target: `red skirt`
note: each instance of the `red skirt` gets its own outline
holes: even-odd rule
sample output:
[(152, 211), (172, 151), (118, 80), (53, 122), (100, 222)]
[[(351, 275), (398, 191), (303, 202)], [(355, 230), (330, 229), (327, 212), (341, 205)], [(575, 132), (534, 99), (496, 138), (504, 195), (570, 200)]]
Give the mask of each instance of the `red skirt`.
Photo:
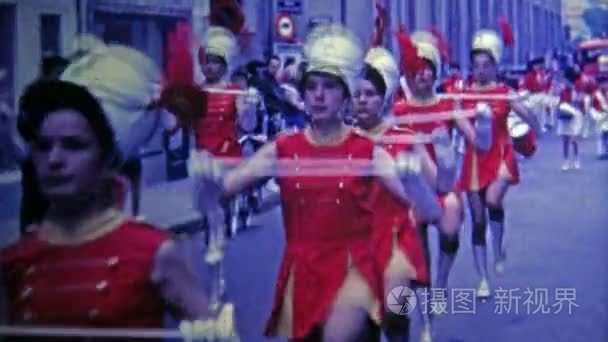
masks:
[[(314, 329), (319, 327), (328, 319), (339, 292), (346, 280), (349, 270), (349, 263), (360, 273), (378, 304), (378, 317), (382, 311), (382, 288), (380, 274), (374, 259), (373, 246), (369, 240), (334, 243), (317, 242), (313, 243), (288, 243), (281, 265), (276, 286), (274, 305), (265, 330), (266, 336), (277, 336), (285, 299), (291, 301), (289, 304), (292, 309), (291, 318), (291, 330), (288, 337), (293, 338), (303, 338), (309, 335)], [(290, 277), (292, 284), (291, 295), (287, 296)]]
[(458, 191), (478, 191), (488, 186), (500, 177), (504, 177), (508, 179), (511, 185), (519, 184), (520, 180), (519, 171), (514, 149), (512, 143), (496, 143), (488, 152), (481, 152), (474, 149), (474, 147), (468, 146), (464, 157), (464, 163), (461, 176), (457, 186)]

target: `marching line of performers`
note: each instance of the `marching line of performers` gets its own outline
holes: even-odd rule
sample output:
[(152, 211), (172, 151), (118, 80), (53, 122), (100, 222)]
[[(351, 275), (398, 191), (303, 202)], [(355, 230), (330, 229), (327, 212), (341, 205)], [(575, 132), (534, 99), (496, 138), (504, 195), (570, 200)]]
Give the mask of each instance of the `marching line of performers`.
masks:
[[(390, 311), (384, 298), (396, 286), (448, 288), (448, 278), (459, 247), (459, 232), (464, 222), (466, 204), (471, 214), (473, 255), (477, 276), (476, 297), (489, 298), (492, 294), (489, 278), (486, 233), (490, 229), (495, 274), (502, 274), (506, 268), (504, 199), (510, 187), (520, 182), (516, 152), (532, 156), (536, 147), (535, 135), (541, 132), (540, 118), (521, 95), (498, 80), (498, 70), (506, 40), (493, 30), (481, 30), (474, 35), (471, 50), (472, 77), (470, 81), (449, 80), (443, 85), (447, 95), (440, 96), (434, 91), (443, 62), (436, 36), (425, 31), (397, 33), (401, 59), (396, 60), (386, 48), (374, 47), (366, 52), (356, 37), (344, 26), (319, 24), (308, 36), (303, 50), (308, 64), (298, 88), (309, 123), (304, 128), (279, 134), (234, 168), (226, 161), (244, 157), (238, 133), (256, 127), (259, 92), (230, 84), (226, 80), (238, 50), (234, 35), (222, 27), (209, 27), (201, 47), (193, 54), (193, 34), (183, 25), (169, 39), (172, 55), (164, 76), (149, 58), (129, 48), (95, 42), (55, 80), (39, 80), (28, 87), (20, 99), (18, 130), (26, 145), (23, 159), (30, 163), (46, 205), (25, 236), (13, 246), (0, 251), (0, 264), (6, 295), (8, 323), (15, 325), (148, 328), (163, 327), (162, 314), (167, 310), (185, 322), (204, 322), (210, 319), (209, 296), (184, 250), (184, 242), (155, 227), (123, 215), (116, 189), (117, 170), (159, 129), (169, 132), (184, 128), (194, 135), (195, 148), (190, 157), (190, 175), (194, 180), (194, 205), (210, 222), (216, 212), (231, 212), (235, 197), (273, 177), (279, 185), (286, 245), (279, 272), (272, 311), (264, 334), (285, 337), (293, 341), (376, 341), (383, 334), (390, 341), (407, 341), (410, 337), (410, 317)], [(594, 119), (607, 125), (606, 79), (600, 78), (601, 89), (588, 104)], [(431, 280), (428, 228), (432, 225), (439, 230), (439, 254), (437, 280)], [(334, 160), (328, 175), (312, 172), (308, 162)], [(432, 341), (432, 318), (424, 316), (423, 341)], [(209, 337), (206, 328), (185, 331), (186, 339)], [(514, 114), (525, 129), (521, 136), (510, 131)], [(560, 103), (577, 97), (559, 88)], [(206, 80), (198, 85), (192, 72), (199, 67)], [(347, 166), (365, 162), (365, 171), (355, 172)], [(234, 322), (222, 322), (220, 331), (231, 331)], [(289, 165), (289, 172), (277, 172), (277, 165)], [(447, 112), (448, 118), (434, 119)]]

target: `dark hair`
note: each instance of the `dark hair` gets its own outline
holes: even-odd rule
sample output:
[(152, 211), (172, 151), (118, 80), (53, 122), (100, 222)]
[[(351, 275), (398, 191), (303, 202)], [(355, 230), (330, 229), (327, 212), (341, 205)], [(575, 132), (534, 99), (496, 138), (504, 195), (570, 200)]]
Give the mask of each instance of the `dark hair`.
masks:
[(435, 77), (436, 79), (438, 75), (438, 71), (437, 68), (431, 60), (424, 58), (423, 57), (424, 63), (425, 61), (427, 67), (428, 67), (432, 70), (434, 79)]
[(287, 57), (284, 63), (283, 67), (286, 68), (293, 64), (295, 64), (295, 58), (293, 57)]
[(377, 69), (366, 63), (364, 66), (363, 75), (362, 74), (363, 79), (370, 81), (373, 84), (380, 96), (384, 98), (386, 94), (387, 86), (384, 79), (381, 74)]
[(227, 62), (225, 58), (224, 57), (217, 54), (209, 53), (206, 58), (207, 59), (210, 57), (208, 56), (212, 56), (219, 59), (222, 64), (223, 64), (226, 69), (227, 67)]
[(105, 161), (112, 162), (114, 167), (119, 162), (117, 146), (113, 129), (99, 102), (85, 87), (69, 82), (58, 80), (39, 80), (28, 86), (19, 100), (18, 130), (25, 141), (30, 142), (38, 137), (39, 131), (48, 114), (57, 110), (66, 109), (74, 110), (82, 115), (90, 125), (99, 142), (102, 149), (102, 157)]
[(480, 54), (485, 54), (492, 60), (494, 64), (497, 64), (499, 62), (495, 60), (493, 55), (492, 54), (489, 50), (481, 49), (472, 49), (470, 55), (471, 64), (472, 64), (474, 57)]
[(564, 72), (564, 76), (570, 83), (575, 84), (578, 79), (580, 75), (574, 67), (567, 67)]
[(50, 56), (42, 59), (40, 67), (40, 78), (55, 78), (59, 75), (56, 74), (61, 74), (69, 64), (69, 60), (60, 56)]
[(343, 89), (344, 95), (345, 97), (350, 98), (351, 94), (349, 89), (347, 85), (342, 78), (341, 78), (337, 76), (326, 72), (316, 71), (309, 71), (311, 72), (306, 72), (303, 76), (301, 81), (299, 85), (299, 90), (301, 94), (304, 94), (305, 90), (305, 85), (309, 76), (313, 75), (317, 75), (325, 77), (329, 77), (334, 79), (339, 82)]
[(234, 79), (235, 77), (239, 77), (243, 78), (249, 82), (249, 74), (245, 68), (243, 67), (239, 68), (238, 68), (232, 73), (231, 78)]

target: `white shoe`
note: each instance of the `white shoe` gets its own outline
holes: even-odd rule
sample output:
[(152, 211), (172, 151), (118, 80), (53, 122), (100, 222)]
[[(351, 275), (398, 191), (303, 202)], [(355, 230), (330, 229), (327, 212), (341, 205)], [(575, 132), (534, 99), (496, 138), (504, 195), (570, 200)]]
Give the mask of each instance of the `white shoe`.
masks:
[(489, 298), (490, 296), (490, 291), (489, 284), (487, 280), (488, 279), (482, 279), (480, 282), (476, 291), (476, 296), (479, 298)]
[(135, 221), (140, 222), (144, 222), (146, 219), (147, 218), (143, 215), (137, 215), (134, 219)]
[(432, 342), (433, 340), (432, 336), (432, 332), (430, 323), (425, 323), (420, 337), (420, 342)]
[(580, 159), (579, 161), (578, 159), (574, 161), (573, 164), (573, 168), (577, 170), (581, 169)]
[(565, 161), (562, 163), (561, 170), (564, 171), (568, 171), (570, 169), (570, 165), (569, 161)]
[(497, 275), (501, 275), (504, 274), (505, 268), (505, 262), (504, 260), (500, 260), (495, 263), (495, 272)]

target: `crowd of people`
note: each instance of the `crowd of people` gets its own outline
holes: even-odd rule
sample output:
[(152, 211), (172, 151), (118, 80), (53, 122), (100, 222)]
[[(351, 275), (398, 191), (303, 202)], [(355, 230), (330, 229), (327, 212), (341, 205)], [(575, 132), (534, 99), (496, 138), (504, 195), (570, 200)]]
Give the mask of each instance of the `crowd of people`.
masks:
[[(490, 270), (500, 275), (509, 269), (504, 245), (506, 208), (504, 200), (510, 188), (519, 184), (518, 155), (533, 156), (538, 138), (557, 125), (557, 134), (563, 137), (564, 170), (580, 167), (578, 139), (596, 126), (599, 153), (605, 154), (608, 129), (608, 59), (600, 57), (598, 78), (565, 66), (559, 58), (530, 60), (528, 73), (514, 87), (499, 76), (505, 39), (493, 30), (479, 30), (470, 45), (471, 73), (465, 80), (457, 63), (447, 65), (436, 36), (426, 31), (398, 32), (399, 58), (379, 45), (366, 50), (357, 37), (343, 26), (332, 24), (315, 27), (306, 38), (303, 61), (270, 56), (266, 62), (253, 61), (240, 68), (233, 64), (239, 48), (233, 33), (222, 27), (209, 27), (195, 59), (186, 27), (170, 39), (172, 52), (165, 75), (148, 57), (128, 47), (98, 43), (72, 60), (60, 60), (22, 93), (15, 122), (19, 135), (7, 138), (23, 170), (22, 237), (15, 245), (0, 251), (0, 267), (5, 291), (6, 321), (12, 325), (112, 328), (161, 328), (164, 311), (188, 322), (207, 322), (212, 315), (208, 294), (177, 239), (139, 217), (137, 196), (130, 216), (122, 211), (126, 189), (120, 179), (129, 179), (136, 194), (141, 177), (141, 163), (137, 151), (158, 129), (170, 134), (181, 129), (192, 135), (195, 143), (190, 155), (189, 174), (194, 179), (193, 202), (207, 222), (218, 212), (224, 212), (227, 226), (236, 213), (233, 205), (241, 195), (273, 178), (279, 187), (286, 243), (277, 281), (274, 302), (265, 333), (295, 341), (379, 341), (383, 334), (388, 341), (409, 341), (411, 317), (389, 310), (384, 299), (394, 287), (447, 289), (467, 206), (471, 216), (473, 256), (478, 278), (476, 297), (491, 297)], [(427, 231), (433, 226), (439, 231), (439, 261), (432, 262)], [(432, 341), (433, 317), (426, 312), (421, 341)], [(187, 330), (185, 338), (206, 338), (209, 329)], [(486, 231), (490, 231), (493, 268), (488, 267)], [(249, 153), (244, 152), (243, 136), (256, 141)], [(196, 82), (195, 70), (202, 71), (203, 82)], [(4, 123), (3, 136), (10, 136), (12, 130)]]

